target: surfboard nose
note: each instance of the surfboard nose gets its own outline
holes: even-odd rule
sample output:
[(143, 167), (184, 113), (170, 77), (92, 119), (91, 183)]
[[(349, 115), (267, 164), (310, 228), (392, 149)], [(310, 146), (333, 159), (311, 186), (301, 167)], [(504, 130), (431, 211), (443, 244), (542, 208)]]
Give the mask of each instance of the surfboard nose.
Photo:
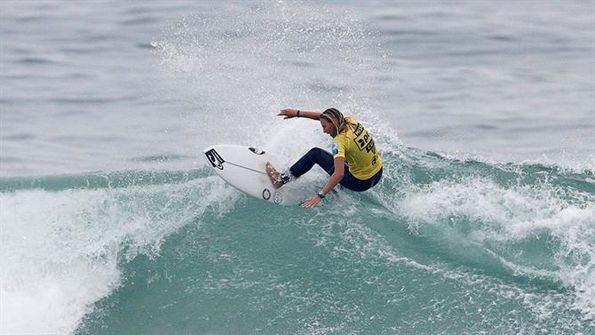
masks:
[(207, 159), (211, 164), (214, 168), (219, 168), (217, 169), (222, 170), (224, 169), (223, 164), (225, 162), (221, 156), (217, 152), (214, 148), (211, 149), (205, 152), (205, 157), (206, 155)]

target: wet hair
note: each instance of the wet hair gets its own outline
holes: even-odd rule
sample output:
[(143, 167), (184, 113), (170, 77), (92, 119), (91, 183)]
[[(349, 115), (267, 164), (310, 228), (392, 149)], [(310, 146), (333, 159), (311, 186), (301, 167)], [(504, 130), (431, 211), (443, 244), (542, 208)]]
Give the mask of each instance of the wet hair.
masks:
[(336, 130), (338, 135), (342, 130), (344, 130), (347, 124), (347, 123), (344, 116), (340, 111), (335, 108), (327, 108), (319, 117), (324, 118), (331, 122), (335, 127)]

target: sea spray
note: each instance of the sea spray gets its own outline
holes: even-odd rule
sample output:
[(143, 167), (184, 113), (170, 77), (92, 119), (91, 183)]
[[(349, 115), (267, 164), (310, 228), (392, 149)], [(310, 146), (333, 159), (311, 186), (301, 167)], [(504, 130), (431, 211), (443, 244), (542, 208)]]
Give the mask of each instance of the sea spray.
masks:
[[(2, 230), (2, 265), (3, 319), (2, 330), (9, 332), (49, 332), (72, 333), (84, 315), (92, 310), (93, 303), (111, 293), (120, 284), (121, 264), (135, 258), (139, 254), (158, 255), (163, 238), (200, 216), (206, 211), (216, 211), (222, 213), (232, 208), (237, 195), (217, 177), (209, 176), (175, 184), (115, 187), (99, 187), (92, 189), (69, 188), (64, 190), (50, 191), (32, 188), (0, 194)], [(74, 176), (72, 180), (85, 179), (84, 176)]]

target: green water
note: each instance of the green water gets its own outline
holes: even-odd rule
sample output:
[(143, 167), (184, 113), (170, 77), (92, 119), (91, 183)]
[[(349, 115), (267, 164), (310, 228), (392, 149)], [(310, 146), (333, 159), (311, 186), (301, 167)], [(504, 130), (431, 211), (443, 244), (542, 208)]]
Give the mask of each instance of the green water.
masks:
[[(40, 255), (22, 255), (28, 248), (13, 252), (8, 259), (29, 259), (29, 268), (44, 270), (31, 276), (34, 282), (44, 282), (84, 265), (81, 280), (76, 282), (88, 298), (77, 308), (82, 317), (75, 332), (79, 334), (491, 334), (591, 333), (594, 329), (593, 314), (594, 189), (592, 172), (565, 171), (552, 166), (491, 164), (475, 161), (457, 161), (407, 148), (399, 155), (385, 155), (386, 173), (380, 185), (372, 191), (361, 194), (340, 190), (314, 210), (273, 205), (242, 195), (205, 169), (182, 172), (127, 172), (2, 180), (2, 196), (14, 218), (26, 220), (26, 202), (45, 201), (40, 211), (48, 217), (43, 237), (29, 230), (27, 236), (35, 238)], [(8, 239), (18, 234), (10, 224), (4, 228)], [(29, 273), (18, 264), (10, 264), (13, 273)], [(104, 273), (112, 274), (103, 280), (92, 280)], [(14, 288), (27, 291), (28, 286), (15, 284)], [(37, 263), (47, 259), (54, 267)], [(97, 287), (105, 292), (94, 298)]]

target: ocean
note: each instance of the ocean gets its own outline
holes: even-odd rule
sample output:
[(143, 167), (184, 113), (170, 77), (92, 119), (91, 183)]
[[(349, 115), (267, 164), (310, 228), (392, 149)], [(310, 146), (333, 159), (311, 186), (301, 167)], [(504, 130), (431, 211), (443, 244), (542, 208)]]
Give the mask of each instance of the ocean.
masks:
[[(0, 2), (0, 334), (595, 334), (595, 1), (561, 1), (295, 1), (216, 2), (212, 1), (5, 1)], [(316, 111), (334, 107), (360, 120), (370, 130), (384, 161), (384, 177), (374, 189), (359, 194), (339, 188), (314, 209), (269, 204), (241, 193), (216, 176), (205, 163), (202, 148), (223, 143), (257, 146), (275, 155), (279, 168), (285, 168), (313, 146), (331, 147), (317, 122), (301, 119), (284, 120), (275, 114), (287, 107)], [(327, 178), (316, 168), (296, 182), (315, 191)]]

